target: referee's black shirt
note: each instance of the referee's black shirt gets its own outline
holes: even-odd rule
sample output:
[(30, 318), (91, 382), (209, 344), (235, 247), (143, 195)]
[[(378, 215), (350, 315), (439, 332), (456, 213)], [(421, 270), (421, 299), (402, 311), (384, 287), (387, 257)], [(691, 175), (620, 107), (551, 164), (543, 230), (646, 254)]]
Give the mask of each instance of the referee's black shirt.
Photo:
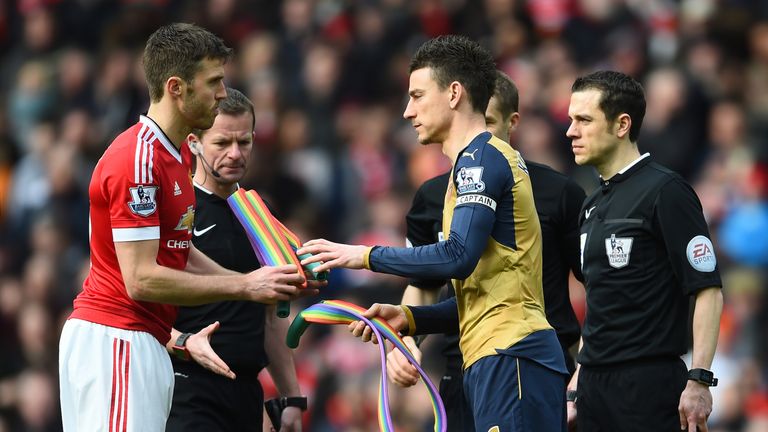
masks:
[[(579, 212), (585, 198), (583, 190), (566, 176), (545, 165), (526, 161), (533, 189), (534, 200), (542, 229), (543, 261), (543, 286), (547, 319), (556, 331), (559, 340), (564, 349), (578, 341), (580, 333), (579, 324), (570, 302), (568, 287), (569, 270), (573, 270), (578, 279), (582, 280), (579, 263), (578, 222)], [(407, 225), (407, 239), (414, 246), (429, 244), (442, 240), (442, 212), (450, 172), (424, 182), (416, 193), (410, 210), (406, 217)], [(446, 357), (457, 356), (461, 367), (458, 335), (447, 335), (444, 353)], [(447, 281), (413, 279), (411, 285), (424, 289), (441, 289)], [(456, 295), (449, 284), (441, 293), (440, 300)]]
[(583, 271), (587, 293), (587, 312), (583, 332), (583, 348), (579, 354), (579, 362), (585, 366), (604, 366), (641, 359), (680, 356), (686, 352), (689, 296), (704, 288), (722, 286), (701, 205), (694, 191), (679, 175), (651, 161), (647, 153), (607, 181), (602, 180), (601, 185), (585, 202), (580, 216)]
[[(211, 339), (211, 347), (233, 370), (239, 376), (254, 376), (269, 363), (264, 348), (265, 306), (259, 303), (244, 301), (227, 301), (191, 307), (181, 307), (174, 327), (183, 332), (196, 332), (216, 321), (220, 321), (220, 326)], [(261, 267), (249, 242), (242, 226), (233, 214), (225, 200), (195, 184), (196, 202), (193, 237), (192, 241), (196, 248), (225, 268), (243, 273), (249, 272)], [(192, 362), (186, 362), (173, 358), (174, 369), (192, 367)]]

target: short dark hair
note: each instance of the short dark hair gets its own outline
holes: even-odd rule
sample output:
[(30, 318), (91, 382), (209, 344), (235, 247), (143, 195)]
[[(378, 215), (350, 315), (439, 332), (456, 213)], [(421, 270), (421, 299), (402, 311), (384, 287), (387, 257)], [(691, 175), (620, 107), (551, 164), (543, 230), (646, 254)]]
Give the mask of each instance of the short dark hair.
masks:
[(430, 68), (433, 78), (441, 89), (446, 88), (452, 81), (459, 81), (467, 90), (471, 104), (474, 110), (484, 114), (495, 87), (495, 78), (496, 68), (494, 60), (490, 53), (476, 42), (464, 36), (450, 35), (443, 35), (432, 39), (424, 43), (416, 52), (411, 60), (409, 72), (424, 68)]
[[(234, 116), (238, 116), (243, 114), (250, 113), (252, 122), (251, 123), (251, 131), (253, 131), (255, 127), (255, 113), (253, 103), (241, 92), (233, 88), (226, 87), (227, 97), (219, 102), (218, 109), (219, 115), (224, 114)], [(194, 130), (193, 132), (200, 138), (205, 132), (205, 130)]]
[(232, 49), (226, 46), (222, 39), (205, 29), (193, 24), (183, 23), (175, 23), (161, 27), (148, 38), (143, 55), (143, 64), (151, 101), (156, 102), (162, 98), (164, 85), (168, 78), (176, 75), (186, 81), (191, 81), (199, 69), (201, 61), (205, 59), (220, 59), (226, 62), (232, 55)]
[(501, 71), (497, 70), (496, 72), (495, 89), (493, 96), (497, 98), (499, 111), (504, 119), (508, 118), (510, 115), (519, 110), (519, 93), (517, 87), (508, 75)]
[(629, 136), (631, 142), (636, 142), (641, 128), (646, 109), (646, 103), (644, 90), (641, 84), (631, 77), (623, 73), (614, 71), (598, 71), (582, 77), (577, 78), (572, 87), (572, 93), (588, 90), (597, 90), (601, 92), (600, 102), (599, 106), (608, 121), (613, 121), (622, 113), (628, 114), (632, 121)]

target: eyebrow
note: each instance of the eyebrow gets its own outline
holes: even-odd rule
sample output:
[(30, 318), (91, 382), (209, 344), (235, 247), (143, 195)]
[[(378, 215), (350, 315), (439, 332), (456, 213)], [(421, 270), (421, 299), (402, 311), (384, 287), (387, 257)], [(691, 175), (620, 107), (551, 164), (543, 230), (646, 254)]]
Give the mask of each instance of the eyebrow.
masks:
[(208, 81), (216, 81), (224, 79), (225, 75), (223, 74), (215, 74), (217, 75), (210, 76), (208, 79)]

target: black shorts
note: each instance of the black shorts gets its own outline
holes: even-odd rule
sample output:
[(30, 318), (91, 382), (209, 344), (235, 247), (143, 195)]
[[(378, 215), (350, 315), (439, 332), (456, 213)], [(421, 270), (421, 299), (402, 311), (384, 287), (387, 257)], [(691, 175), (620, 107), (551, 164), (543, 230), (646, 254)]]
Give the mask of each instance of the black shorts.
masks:
[(241, 374), (234, 380), (209, 372), (191, 364), (189, 368), (178, 369), (175, 373), (175, 385), (171, 410), (166, 427), (166, 432), (229, 432), (250, 431), (261, 432), (263, 420), (263, 390), (255, 374)]
[(626, 431), (649, 432), (680, 431), (678, 408), (680, 396), (687, 383), (687, 369), (682, 359), (668, 359), (641, 361), (607, 367), (582, 367), (579, 374), (577, 394), (577, 431), (600, 432)]
[(459, 356), (457, 360), (449, 357), (445, 373), (441, 380), (439, 387), (439, 392), (445, 406), (447, 417), (447, 432), (474, 432), (474, 425), (472, 413), (464, 394), (463, 383), (462, 360)]

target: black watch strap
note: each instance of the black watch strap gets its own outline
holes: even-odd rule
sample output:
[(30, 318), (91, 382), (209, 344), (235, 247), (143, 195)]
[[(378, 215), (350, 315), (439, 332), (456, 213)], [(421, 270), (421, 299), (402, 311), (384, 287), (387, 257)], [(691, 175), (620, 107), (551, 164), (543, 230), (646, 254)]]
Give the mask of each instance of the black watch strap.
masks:
[(718, 382), (718, 379), (714, 377), (713, 372), (709, 370), (701, 368), (697, 368), (689, 370), (688, 375), (688, 380), (692, 380), (707, 386), (712, 387), (717, 386)]
[(285, 407), (295, 407), (300, 409), (303, 411), (307, 411), (308, 404), (307, 397), (303, 396), (298, 396), (296, 397), (285, 397), (281, 398), (283, 403), (281, 404)]
[(176, 340), (173, 346), (174, 355), (178, 358), (182, 360), (189, 360), (190, 356), (189, 352), (185, 346), (188, 338), (193, 335), (191, 333), (181, 333)]
[(577, 391), (575, 390), (567, 390), (566, 393), (566, 398), (567, 402), (576, 402), (577, 398)]

